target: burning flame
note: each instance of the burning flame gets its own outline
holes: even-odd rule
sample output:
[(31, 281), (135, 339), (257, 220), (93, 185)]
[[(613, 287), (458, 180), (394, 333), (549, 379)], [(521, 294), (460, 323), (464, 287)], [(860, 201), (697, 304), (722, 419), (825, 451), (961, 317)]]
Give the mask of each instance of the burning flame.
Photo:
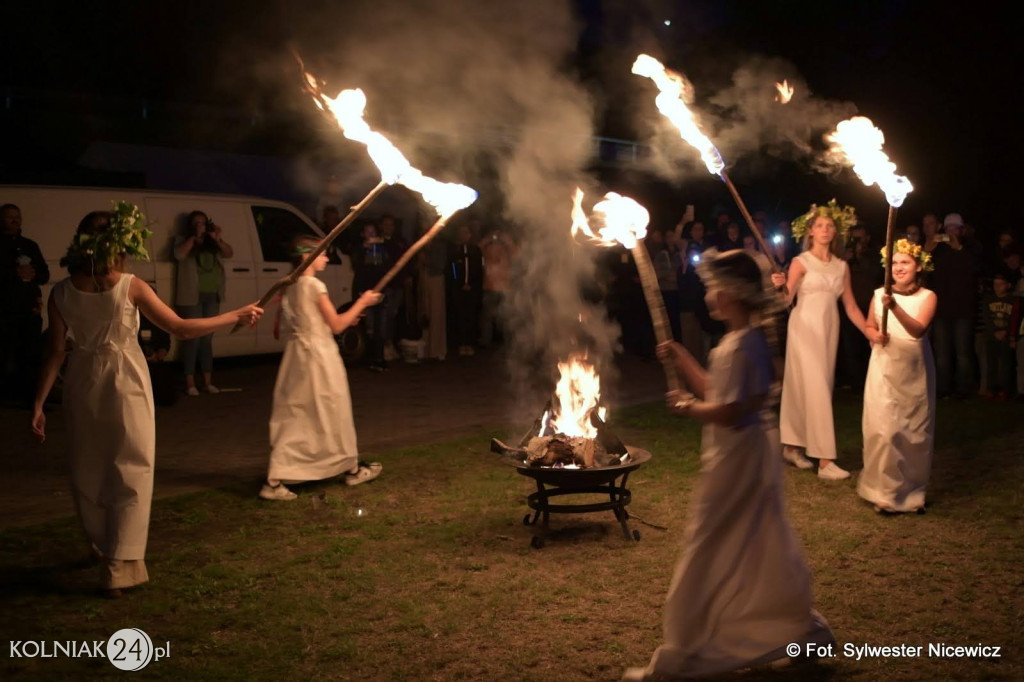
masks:
[(839, 123), (833, 132), (825, 137), (830, 144), (829, 154), (852, 166), (854, 171), (865, 185), (877, 184), (886, 195), (888, 203), (894, 208), (899, 208), (913, 187), (907, 177), (896, 175), (896, 166), (882, 150), (884, 139), (882, 131), (875, 127), (869, 118), (858, 116)]
[(307, 72), (305, 76), (308, 90), (319, 108), (325, 112), (331, 114), (347, 138), (364, 144), (372, 160), (381, 172), (382, 180), (389, 184), (401, 184), (418, 193), (445, 218), (472, 204), (478, 196), (476, 191), (464, 185), (442, 182), (424, 175), (410, 164), (401, 152), (384, 136), (372, 130), (363, 118), (367, 100), (361, 89), (342, 90), (337, 97), (331, 98), (324, 95), (316, 78)]
[(782, 104), (788, 103), (792, 98), (795, 91), (793, 87), (789, 85), (787, 80), (784, 79), (781, 83), (774, 83), (778, 93), (776, 100)]
[(580, 233), (604, 246), (620, 244), (628, 248), (634, 248), (646, 235), (646, 228), (649, 222), (649, 215), (647, 210), (633, 199), (611, 192), (607, 193), (604, 199), (593, 206), (593, 215), (602, 224), (596, 235), (592, 230), (586, 214), (582, 208), (583, 190), (576, 188), (572, 212), (572, 236)]
[(653, 79), (660, 92), (655, 101), (657, 107), (679, 130), (681, 137), (699, 151), (710, 174), (717, 175), (722, 171), (725, 164), (719, 152), (709, 139), (700, 129), (693, 114), (684, 101), (687, 87), (687, 83), (681, 75), (668, 70), (656, 59), (642, 53), (635, 61), (632, 67), (632, 73)]
[[(558, 403), (552, 410), (550, 424), (554, 432), (571, 437), (595, 438), (598, 430), (591, 424), (590, 416), (594, 409), (598, 409), (598, 415), (603, 420), (605, 416), (604, 408), (597, 408), (600, 397), (600, 380), (593, 365), (587, 361), (586, 356), (572, 355), (567, 361), (558, 363), (560, 375), (555, 392)], [(547, 423), (546, 418), (542, 423)]]

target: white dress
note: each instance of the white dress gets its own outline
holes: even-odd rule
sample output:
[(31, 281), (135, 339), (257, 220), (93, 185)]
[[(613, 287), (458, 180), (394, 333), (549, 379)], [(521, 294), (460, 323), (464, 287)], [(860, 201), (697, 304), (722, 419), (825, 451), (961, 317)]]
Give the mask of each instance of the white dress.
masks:
[(267, 479), (294, 482), (326, 479), (349, 471), (357, 467), (357, 446), (347, 376), (336, 341), (320, 310), (318, 303), (320, 296), (327, 293), (327, 286), (314, 276), (303, 276), (285, 291), (282, 302), (282, 332), (287, 340), (274, 391), (270, 428), (271, 454)]
[(798, 258), (807, 270), (797, 290), (797, 302), (789, 317), (780, 420), (781, 443), (805, 448), (807, 456), (822, 459), (833, 460), (837, 458), (833, 418), (832, 397), (839, 332), (839, 317), (837, 299), (842, 295), (848, 266), (845, 261), (833, 255), (827, 264), (805, 251)]
[(148, 580), (144, 559), (148, 534), (155, 465), (155, 421), (152, 388), (148, 367), (138, 342), (139, 312), (128, 296), (132, 275), (125, 273), (111, 290), (95, 293), (79, 291), (68, 278), (54, 285), (53, 296), (73, 344), (64, 381), (63, 405), (68, 418), (72, 488), (77, 511), (89, 540), (106, 560), (103, 587), (124, 589)]
[[(654, 654), (645, 674), (678, 677), (710, 675), (786, 657), (785, 645), (791, 642), (829, 642), (833, 638), (825, 620), (812, 609), (811, 578), (796, 536), (785, 515), (782, 476), (783, 464), (764, 424), (767, 414), (752, 415), (735, 428), (705, 424), (702, 435), (701, 473), (690, 509), (684, 552), (676, 571), (666, 600), (664, 622), (664, 643)], [(728, 333), (710, 355), (705, 399), (711, 403), (731, 403), (770, 391), (772, 369), (770, 352), (760, 330), (749, 329)]]
[[(936, 392), (935, 371), (931, 348), (927, 335), (919, 339), (913, 338), (890, 311), (887, 329), (890, 339), (885, 347), (873, 346), (866, 382), (862, 422), (864, 468), (859, 477), (857, 491), (862, 498), (888, 511), (916, 511), (924, 506), (933, 452)], [(910, 316), (917, 318), (922, 305), (935, 294), (923, 288), (908, 296), (893, 293), (896, 301)], [(877, 289), (872, 302), (872, 313), (881, 328), (883, 289)]]

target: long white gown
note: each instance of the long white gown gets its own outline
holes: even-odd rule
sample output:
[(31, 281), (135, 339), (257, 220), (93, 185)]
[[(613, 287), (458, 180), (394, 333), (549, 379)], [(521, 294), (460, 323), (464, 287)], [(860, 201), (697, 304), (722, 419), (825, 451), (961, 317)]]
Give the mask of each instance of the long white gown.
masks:
[(106, 588), (126, 588), (148, 581), (144, 558), (147, 543), (155, 463), (155, 423), (152, 387), (148, 367), (138, 342), (139, 312), (128, 296), (132, 275), (125, 273), (111, 290), (95, 293), (79, 291), (68, 278), (54, 285), (53, 298), (74, 343), (64, 380), (63, 406), (68, 419), (72, 489), (77, 510), (88, 538), (105, 559), (101, 583)]
[(842, 294), (848, 266), (844, 260), (833, 256), (827, 264), (806, 251), (797, 257), (807, 270), (797, 291), (797, 302), (789, 317), (780, 420), (781, 443), (805, 448), (807, 456), (821, 459), (834, 460), (837, 456), (833, 419), (832, 398), (839, 331), (837, 300)]
[(318, 306), (320, 296), (327, 293), (327, 286), (314, 276), (304, 276), (286, 290), (282, 302), (282, 331), (287, 340), (274, 391), (270, 430), (271, 454), (267, 479), (294, 482), (326, 479), (349, 471), (357, 467), (357, 443), (346, 371), (335, 339)]
[[(783, 464), (764, 424), (767, 414), (752, 415), (742, 424), (732, 428), (710, 424), (704, 426), (702, 436), (701, 474), (690, 509), (684, 552), (676, 571), (666, 600), (664, 622), (664, 644), (656, 650), (645, 673), (650, 676), (685, 677), (716, 674), (786, 657), (785, 645), (792, 642), (830, 642), (833, 638), (825, 620), (812, 609), (811, 578), (797, 538), (786, 516), (782, 478)], [(760, 330), (748, 329), (728, 333), (711, 353), (705, 397), (709, 403), (730, 403), (769, 392), (772, 376), (771, 355)]]
[[(859, 477), (857, 491), (862, 498), (886, 510), (904, 512), (915, 511), (924, 507), (926, 487), (930, 474), (934, 440), (936, 389), (934, 361), (928, 337), (913, 338), (891, 312), (888, 318), (889, 341), (885, 347), (873, 346), (866, 381), (862, 422), (864, 468)], [(935, 293), (923, 288), (908, 296), (893, 293), (898, 305), (916, 320), (922, 306)], [(871, 309), (880, 329), (882, 312), (882, 288), (876, 290)]]

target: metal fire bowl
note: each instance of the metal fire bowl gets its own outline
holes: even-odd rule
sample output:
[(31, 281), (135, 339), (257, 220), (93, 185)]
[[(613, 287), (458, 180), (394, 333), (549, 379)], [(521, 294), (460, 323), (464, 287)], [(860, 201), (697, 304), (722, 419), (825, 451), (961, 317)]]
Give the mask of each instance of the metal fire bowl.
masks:
[(513, 460), (507, 457), (500, 458), (502, 461), (516, 468), (519, 474), (532, 478), (544, 484), (560, 488), (585, 488), (612, 483), (620, 477), (633, 471), (651, 459), (652, 455), (648, 451), (626, 445), (631, 459), (624, 464), (586, 469), (573, 469), (542, 467), (532, 467), (521, 461)]

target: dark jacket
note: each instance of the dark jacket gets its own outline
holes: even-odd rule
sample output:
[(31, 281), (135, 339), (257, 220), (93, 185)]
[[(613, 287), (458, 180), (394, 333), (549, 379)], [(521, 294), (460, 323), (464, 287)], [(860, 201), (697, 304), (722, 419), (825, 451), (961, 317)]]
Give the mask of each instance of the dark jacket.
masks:
[[(0, 316), (17, 316), (39, 314), (41, 292), (40, 286), (47, 283), (50, 277), (49, 269), (36, 242), (23, 236), (20, 233), (14, 236), (0, 234)], [(31, 265), (35, 270), (35, 278), (29, 282), (23, 281), (17, 274), (18, 265)]]

